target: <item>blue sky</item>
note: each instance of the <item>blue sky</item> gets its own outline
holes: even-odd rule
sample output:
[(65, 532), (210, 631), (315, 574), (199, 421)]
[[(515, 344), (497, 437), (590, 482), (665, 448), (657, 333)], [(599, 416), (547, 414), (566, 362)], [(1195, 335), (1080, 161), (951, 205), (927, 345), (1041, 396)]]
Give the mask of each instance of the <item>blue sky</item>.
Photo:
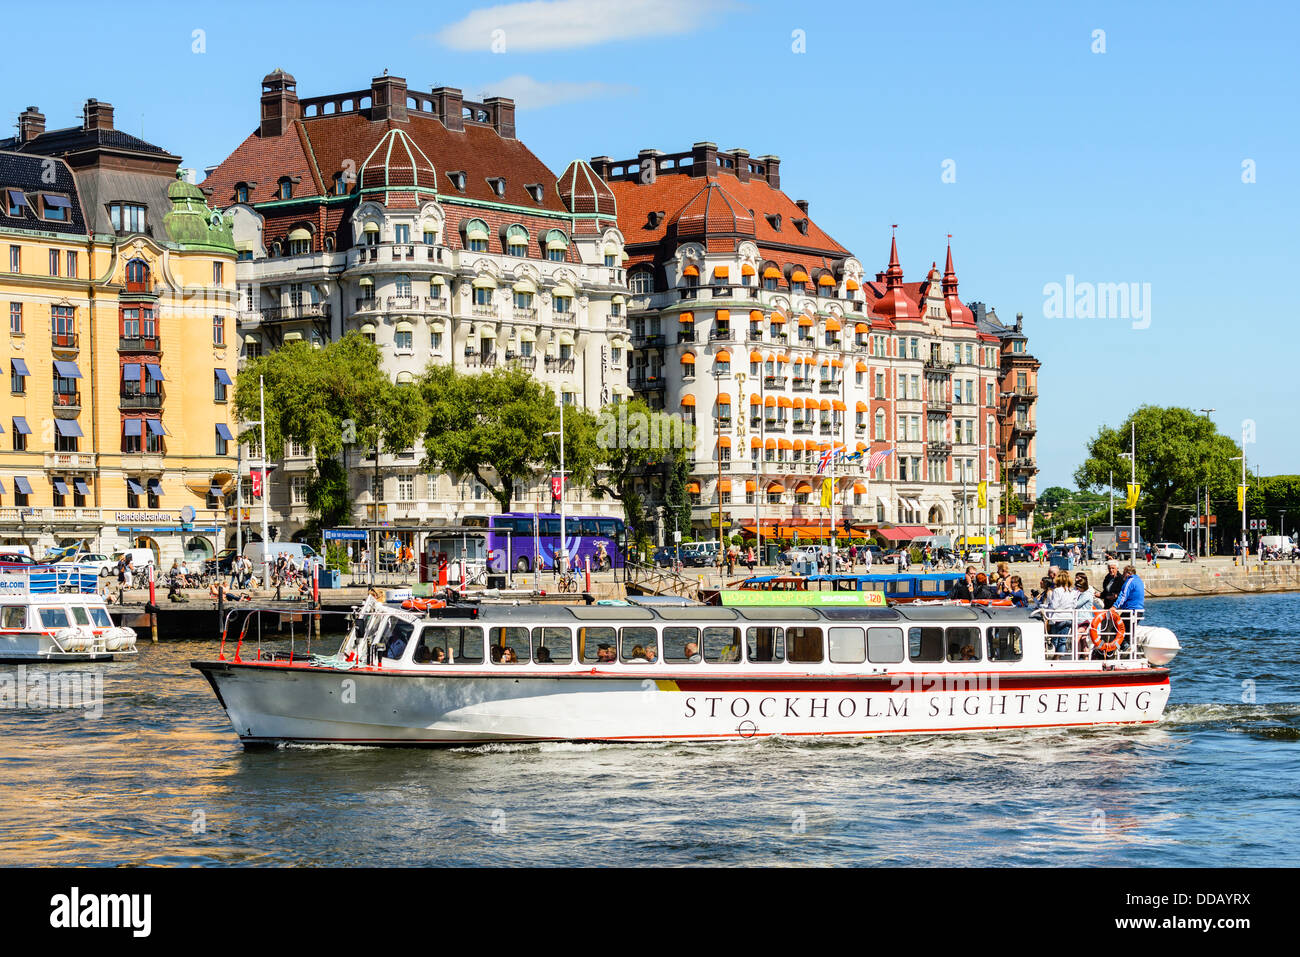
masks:
[[(1292, 45), (1300, 16), (1288, 3), (960, 3), (866, 6), (859, 3), (776, 3), (730, 0), (567, 0), (479, 6), (389, 1), (381, 5), (225, 3), (204, 8), (138, 3), (132, 17), (104, 17), (102, 4), (62, 3), (59, 72), (41, 44), (17, 44), (0, 66), (9, 124), (28, 103), (40, 106), (51, 128), (77, 123), (85, 97), (113, 102), (118, 126), (159, 143), (199, 168), (219, 162), (256, 126), (260, 77), (278, 65), (295, 74), (302, 97), (365, 87), (386, 68), (416, 88), (457, 85), (468, 95), (516, 95), (520, 137), (557, 172), (573, 157), (630, 157), (646, 146), (674, 152), (701, 140), (782, 156), (782, 186), (873, 272), (884, 267), (893, 222), (907, 280), (919, 279), (951, 233), (963, 299), (990, 303), (1006, 321), (1023, 311), (1032, 350), (1042, 361), (1038, 415), (1039, 486), (1068, 485), (1089, 436), (1144, 402), (1213, 408), (1220, 430), (1237, 437), (1246, 418), (1256, 423), (1249, 461), (1263, 473), (1300, 472), (1295, 417), (1300, 401), (1293, 336), (1300, 202), (1300, 91)], [(1067, 318), (1046, 316), (1046, 284), (1149, 283), (1149, 326), (1139, 318)], [(1245, 162), (1253, 161), (1255, 182), (1242, 182)]]

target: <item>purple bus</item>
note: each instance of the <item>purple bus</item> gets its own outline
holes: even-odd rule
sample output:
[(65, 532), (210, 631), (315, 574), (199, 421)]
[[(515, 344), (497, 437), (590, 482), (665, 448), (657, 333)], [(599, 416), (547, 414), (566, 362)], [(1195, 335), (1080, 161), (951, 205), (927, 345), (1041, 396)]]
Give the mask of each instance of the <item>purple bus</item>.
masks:
[[(487, 536), (488, 566), (494, 573), (502, 573), (512, 568), (518, 572), (531, 572), (536, 564), (542, 571), (556, 568), (560, 531), (560, 515), (555, 512), (513, 512), (489, 517), (490, 525)], [(584, 568), (584, 559), (590, 559), (592, 570), (624, 566), (624, 523), (621, 519), (578, 515), (565, 515), (565, 531), (570, 565), (575, 571)]]

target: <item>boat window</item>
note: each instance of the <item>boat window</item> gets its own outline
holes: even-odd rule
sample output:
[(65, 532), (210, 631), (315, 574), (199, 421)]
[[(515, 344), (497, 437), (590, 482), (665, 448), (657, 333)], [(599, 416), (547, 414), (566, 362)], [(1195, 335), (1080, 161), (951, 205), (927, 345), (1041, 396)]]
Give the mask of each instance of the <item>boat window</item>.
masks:
[(4, 606), (0, 621), (0, 625), (5, 629), (21, 629), (26, 627), (27, 617), (27, 610), (26, 606)]
[(704, 660), (711, 663), (738, 663), (741, 657), (740, 644), (741, 633), (739, 628), (720, 626), (704, 628), (703, 638)]
[(821, 663), (823, 659), (823, 630), (819, 627), (792, 627), (787, 629), (788, 651), (789, 661), (793, 663)]
[(785, 658), (784, 647), (784, 630), (779, 627), (750, 627), (747, 631), (748, 658), (751, 663), (783, 663)]
[(854, 591), (858, 590), (858, 579), (847, 578), (849, 579), (839, 579), (832, 581), (834, 591)]
[(948, 582), (942, 580), (926, 579), (920, 579), (918, 582), (920, 592), (926, 594), (933, 594), (946, 593), (948, 590)]
[(1018, 627), (990, 627), (987, 633), (988, 651), (988, 661), (1021, 661), (1023, 654), (1022, 649), (1021, 632)]
[(903, 633), (900, 628), (878, 628), (868, 628), (867, 639), (868, 660), (874, 663), (900, 663), (904, 660)]
[(949, 627), (947, 631), (946, 641), (947, 653), (948, 662), (973, 661), (979, 661), (981, 648), (980, 629), (969, 627)]
[(911, 594), (911, 579), (900, 579), (886, 583), (885, 589), (888, 594), (897, 595), (907, 595)]
[(637, 626), (621, 628), (621, 657), (624, 662), (648, 663), (654, 661), (657, 654), (658, 633), (654, 627)]
[(90, 618), (85, 608), (76, 606), (72, 606), (71, 610), (75, 621), (77, 625), (90, 625)]
[(426, 626), (421, 633), (421, 646), (429, 657), (425, 659), (431, 663), (474, 664), (483, 664), (483, 629), (477, 626)]
[(385, 641), (385, 657), (392, 659), (401, 659), (411, 638), (415, 626), (410, 622), (398, 619), (392, 617)]
[(490, 660), (497, 664), (513, 664), (528, 663), (531, 657), (529, 629), (520, 627), (496, 627), (489, 629), (490, 651)]
[(944, 659), (943, 629), (935, 627), (911, 627), (908, 632), (909, 657), (912, 662), (938, 662)]
[(578, 631), (580, 655), (580, 660), (584, 663), (601, 663), (616, 661), (617, 634), (616, 629), (611, 627), (580, 627)]
[(692, 627), (670, 626), (664, 628), (662, 633), (663, 647), (663, 657), (666, 662), (696, 664), (701, 660), (699, 646), (700, 640), (699, 629)]
[(829, 631), (829, 642), (830, 662), (835, 663), (861, 664), (865, 659), (866, 649), (863, 629), (854, 627), (831, 627)]
[(534, 662), (538, 664), (571, 664), (573, 657), (571, 628), (548, 626), (534, 628), (532, 633), (534, 646)]
[(53, 628), (63, 628), (68, 627), (70, 623), (66, 610), (62, 608), (41, 608), (39, 611), (43, 627), (48, 629)]
[(114, 627), (110, 616), (104, 608), (95, 607), (90, 609), (91, 617), (96, 627)]

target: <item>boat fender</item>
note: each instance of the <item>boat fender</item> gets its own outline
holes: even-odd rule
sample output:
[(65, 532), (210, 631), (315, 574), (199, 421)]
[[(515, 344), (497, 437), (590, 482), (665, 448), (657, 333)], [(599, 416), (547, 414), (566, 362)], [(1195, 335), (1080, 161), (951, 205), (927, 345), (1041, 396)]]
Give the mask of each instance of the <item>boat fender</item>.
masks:
[[(1089, 630), (1089, 637), (1095, 648), (1105, 654), (1109, 654), (1118, 650), (1122, 643), (1125, 635), (1125, 626), (1119, 611), (1112, 609), (1099, 611), (1092, 620)], [(1100, 628), (1108, 617), (1116, 631), (1109, 640), (1102, 640), (1106, 637), (1100, 634)]]

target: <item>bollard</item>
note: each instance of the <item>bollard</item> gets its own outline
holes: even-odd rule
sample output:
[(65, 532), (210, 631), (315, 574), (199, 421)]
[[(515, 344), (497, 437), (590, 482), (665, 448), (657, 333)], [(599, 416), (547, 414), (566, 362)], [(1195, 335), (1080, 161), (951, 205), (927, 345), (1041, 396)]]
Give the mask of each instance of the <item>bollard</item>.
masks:
[[(149, 603), (152, 609), (156, 609), (155, 570), (155, 565), (150, 563), (149, 568), (148, 582), (149, 586)], [(151, 643), (157, 643), (158, 639), (156, 611), (151, 610), (150, 615), (151, 637)]]
[(586, 557), (584, 560), (585, 584), (585, 592), (589, 594), (591, 593), (592, 586), (591, 581), (590, 557)]
[[(313, 565), (313, 603), (315, 608), (319, 612), (321, 605), (320, 597), (319, 580), (320, 567), (317, 565)], [(321, 617), (319, 613), (314, 616), (315, 638), (319, 641), (321, 637)]]

